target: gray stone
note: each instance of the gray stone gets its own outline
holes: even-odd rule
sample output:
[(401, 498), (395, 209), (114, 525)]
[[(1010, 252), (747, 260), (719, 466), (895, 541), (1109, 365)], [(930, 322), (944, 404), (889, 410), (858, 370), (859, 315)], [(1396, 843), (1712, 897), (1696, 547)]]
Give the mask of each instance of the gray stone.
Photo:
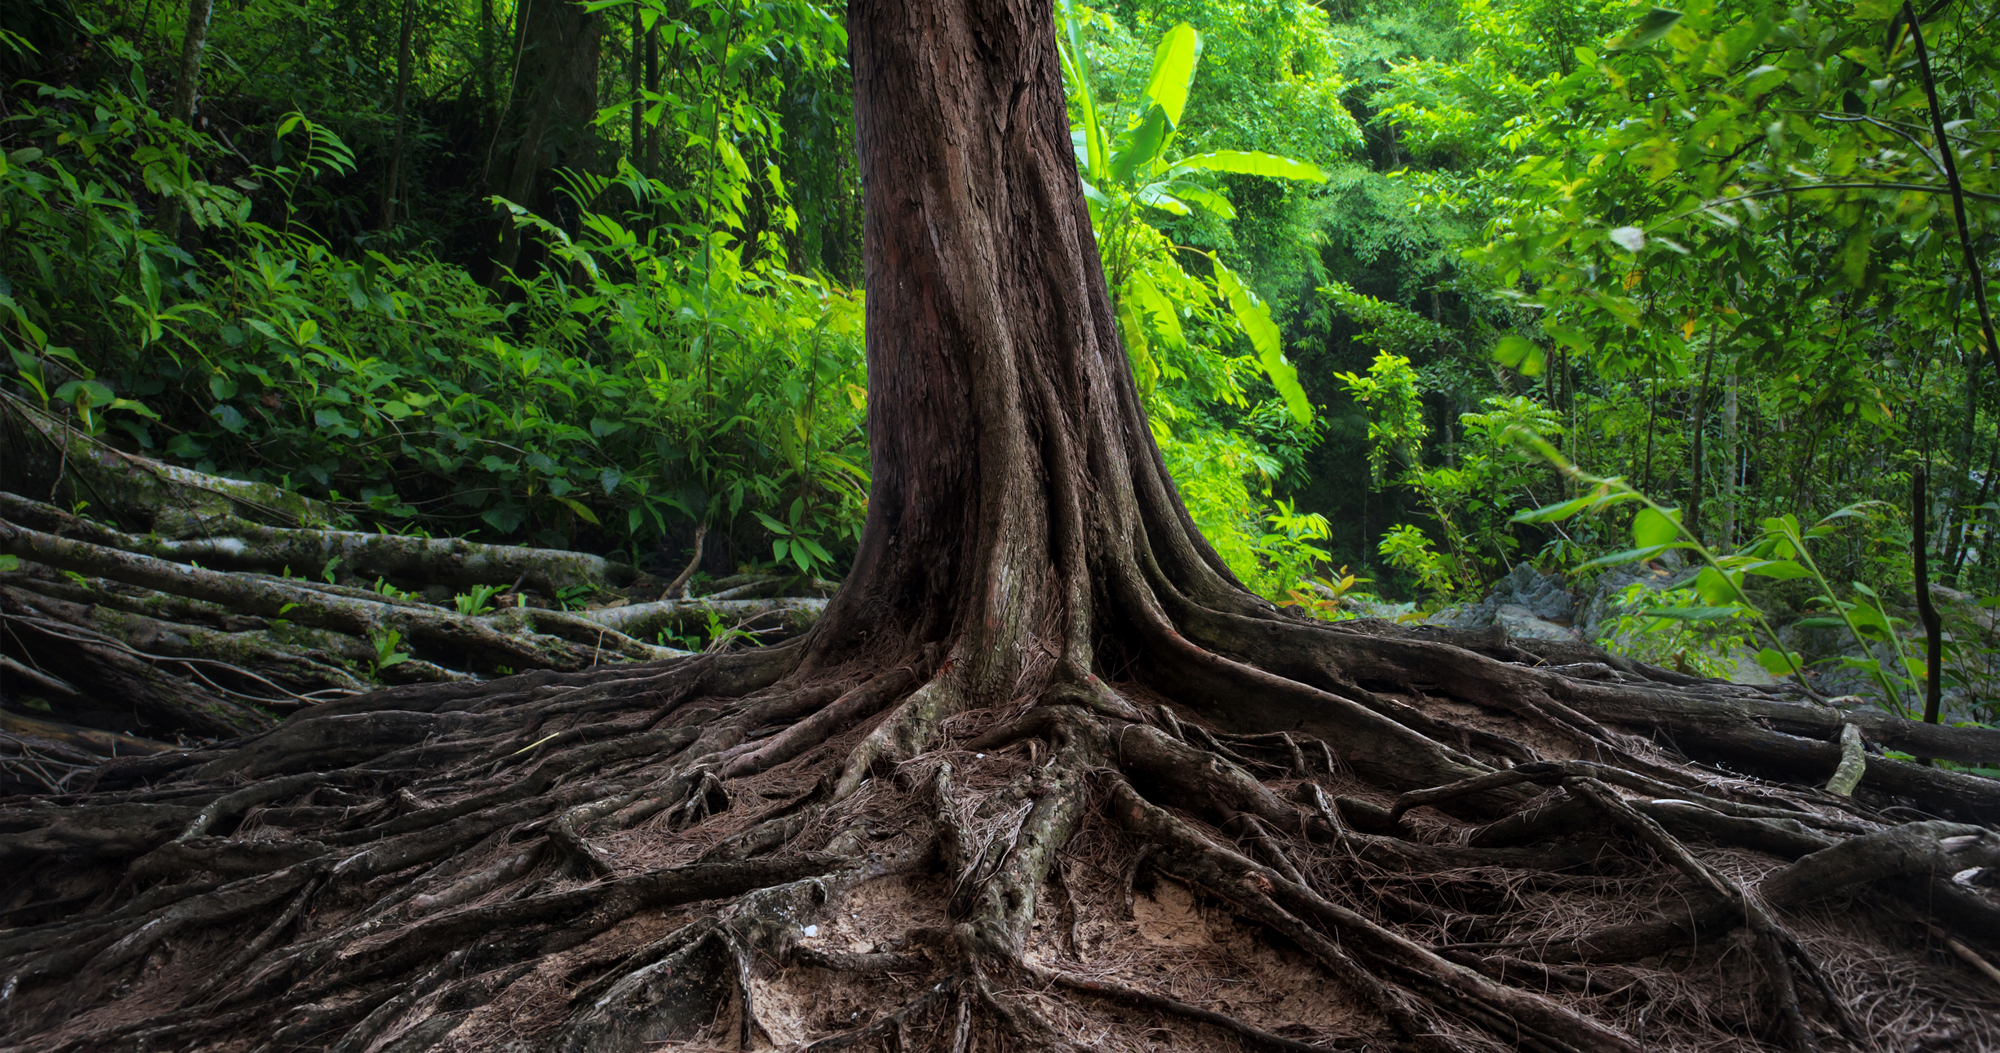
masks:
[(1525, 609), (1532, 618), (1562, 627), (1570, 623), (1576, 615), (1576, 606), (1560, 575), (1545, 575), (1526, 563), (1515, 566), (1512, 572), (1498, 581), (1486, 597), (1477, 603), (1460, 608), (1448, 608), (1432, 618), (1432, 623), (1464, 629), (1480, 629), (1497, 623), (1501, 608), (1509, 605)]
[(1521, 604), (1502, 604), (1495, 613), (1495, 624), (1504, 628), (1510, 638), (1524, 638), (1576, 643), (1582, 641), (1582, 637), (1575, 629), (1538, 617), (1533, 610)]

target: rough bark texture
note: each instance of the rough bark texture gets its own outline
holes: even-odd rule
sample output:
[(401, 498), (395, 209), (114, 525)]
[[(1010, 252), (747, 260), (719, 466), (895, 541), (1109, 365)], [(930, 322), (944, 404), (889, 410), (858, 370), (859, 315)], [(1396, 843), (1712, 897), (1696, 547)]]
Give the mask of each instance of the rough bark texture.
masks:
[(1817, 790), (1839, 764), (1844, 727), (1936, 757), (2000, 756), (1993, 734), (1859, 719), (1755, 689), (1689, 678), (1587, 649), (1374, 623), (1300, 622), (1240, 589), (1190, 524), (1150, 438), (1115, 331), (1070, 153), (1049, 6), (1032, 0), (854, 0), (849, 21), (866, 192), (873, 497), (858, 564), (810, 634), (780, 646), (648, 664), (395, 688), (311, 708), (260, 735), (102, 765), (85, 792), (0, 804), (0, 857), (12, 872), (0, 941), (0, 1026), (23, 1049), (639, 1050), (643, 1048), (1409, 1050), (1977, 1049), (2000, 1043), (2000, 989), (1979, 968), (2000, 944), (1994, 874), (2000, 783), (1871, 756), (1853, 799)]
[[(534, 0), (523, 5), (517, 85), (513, 93), (528, 100), (515, 154), (500, 195), (513, 203), (533, 207), (532, 197), (539, 175), (559, 160), (586, 170), (594, 162), (599, 46), (603, 15), (571, 0)], [(497, 286), (505, 272), (515, 265), (521, 246), (520, 233), (509, 215), (501, 214), (500, 244), (494, 256), (491, 283)], [(558, 133), (570, 129), (569, 139)]]

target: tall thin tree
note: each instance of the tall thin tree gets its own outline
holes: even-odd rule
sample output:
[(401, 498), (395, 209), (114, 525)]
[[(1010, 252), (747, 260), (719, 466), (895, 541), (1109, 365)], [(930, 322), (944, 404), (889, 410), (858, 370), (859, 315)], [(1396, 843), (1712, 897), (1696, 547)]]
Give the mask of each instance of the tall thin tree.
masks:
[(407, 103), (413, 64), (412, 46), (416, 15), (415, 0), (403, 0), (401, 12), (397, 54), (397, 78), (392, 108), (393, 145), (380, 193), (377, 228), (384, 231), (393, 230), (397, 208), (401, 200), (408, 136)]
[[(188, 15), (183, 37), (181, 54), (171, 116), (191, 129), (195, 124), (202, 68), (213, 8), (213, 0), (188, 0)], [(169, 194), (162, 200), (157, 218), (159, 227), (171, 236), (178, 236), (182, 214), (180, 199)]]

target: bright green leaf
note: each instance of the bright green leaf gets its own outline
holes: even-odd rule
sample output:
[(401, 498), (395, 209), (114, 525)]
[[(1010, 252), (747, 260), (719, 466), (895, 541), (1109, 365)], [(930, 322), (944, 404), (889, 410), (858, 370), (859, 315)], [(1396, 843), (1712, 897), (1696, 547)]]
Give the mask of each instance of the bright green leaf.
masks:
[(1615, 50), (1630, 50), (1644, 47), (1662, 37), (1676, 25), (1683, 16), (1683, 12), (1657, 7), (1652, 9), (1634, 26), (1610, 45)]
[(1309, 162), (1263, 152), (1225, 150), (1191, 156), (1176, 162), (1175, 170), (1193, 169), (1325, 183), (1327, 176), (1320, 167)]
[(1182, 22), (1166, 32), (1155, 50), (1152, 71), (1141, 107), (1142, 112), (1148, 103), (1158, 104), (1170, 126), (1178, 128), (1201, 49), (1201, 37), (1188, 23)]

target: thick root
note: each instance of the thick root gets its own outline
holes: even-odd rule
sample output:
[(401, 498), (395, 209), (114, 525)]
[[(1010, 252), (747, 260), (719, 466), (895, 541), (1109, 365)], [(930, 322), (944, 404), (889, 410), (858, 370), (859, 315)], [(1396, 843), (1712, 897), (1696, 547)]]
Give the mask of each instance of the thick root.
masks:
[[(306, 709), (271, 732), (210, 747), (122, 759), (92, 773), (97, 793), (0, 806), (0, 857), (24, 876), (0, 905), (16, 928), (0, 934), (0, 1021), (36, 1049), (79, 1050), (250, 1040), (354, 1050), (483, 1050), (500, 1020), (524, 1020), (538, 1046), (608, 1052), (655, 1041), (825, 1049), (1124, 1048), (1125, 1038), (1164, 1026), (1212, 1048), (1635, 1051), (1748, 1040), (1807, 1050), (1870, 1042), (1923, 1012), (1931, 1027), (2000, 1042), (2000, 992), (1968, 963), (1995, 947), (2000, 834), (1979, 824), (1901, 820), (1863, 784), (1858, 800), (1722, 775), (1627, 739), (1592, 759), (1528, 760), (1426, 746), (1454, 777), (1427, 786), (1373, 783), (1349, 743), (1425, 736), (1385, 705), (1302, 710), (1284, 727), (1227, 730), (1142, 683), (1066, 682), (1003, 710), (976, 710), (949, 670), (920, 683), (918, 664), (871, 676), (828, 670), (812, 681), (782, 680), (795, 648), (646, 665), (406, 687)], [(1482, 726), (1555, 736), (1553, 711), (1508, 706)], [(1284, 991), (1285, 976), (1308, 978), (1312, 996), (1262, 1003), (1233, 991)], [(1928, 916), (1967, 954), (1922, 955)], [(145, 1021), (120, 1014), (125, 992), (158, 989)], [(1884, 954), (1924, 978), (1915, 991), (1870, 965)], [(1729, 948), (1742, 946), (1748, 980), (1728, 981)]]

